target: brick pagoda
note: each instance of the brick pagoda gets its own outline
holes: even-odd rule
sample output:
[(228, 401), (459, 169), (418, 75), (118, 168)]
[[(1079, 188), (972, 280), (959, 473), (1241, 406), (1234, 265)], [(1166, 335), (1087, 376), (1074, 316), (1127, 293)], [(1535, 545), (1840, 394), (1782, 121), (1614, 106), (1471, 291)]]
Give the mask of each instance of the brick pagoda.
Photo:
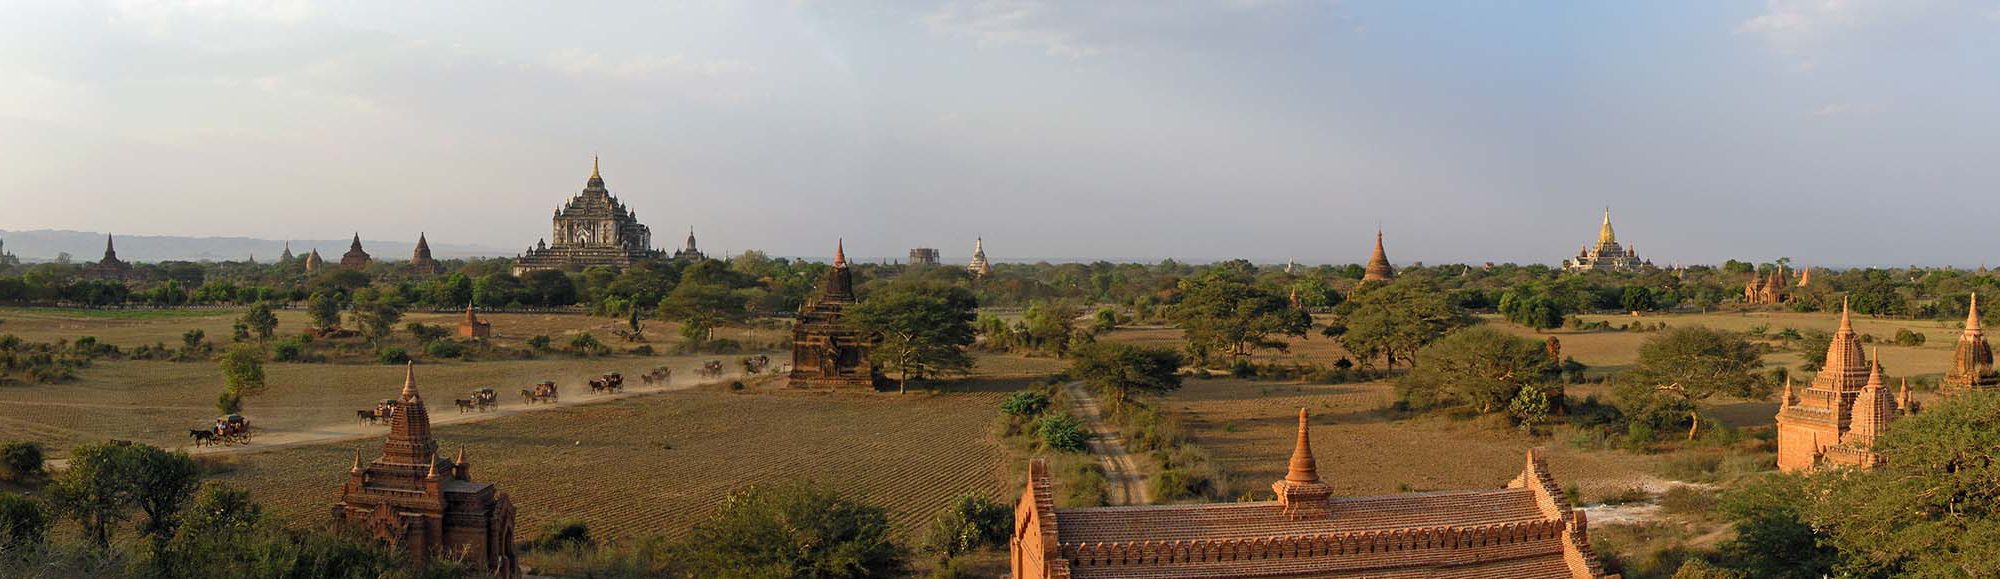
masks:
[(364, 251), (357, 231), (352, 240), (349, 250), (342, 255), (339, 264), (341, 268), (351, 270), (363, 270), (371, 263), (372, 259), (370, 255)]
[(684, 242), (684, 246), (673, 253), (670, 259), (686, 262), (699, 261), (707, 257), (697, 248), (697, 242), (693, 228), (690, 227), (689, 232)]
[(1768, 277), (1760, 277), (1753, 273), (1751, 279), (1746, 284), (1744, 291), (1745, 300), (1748, 305), (1778, 305), (1783, 303), (1787, 297), (1785, 289), (1788, 278), (1784, 267), (1781, 263)]
[(1385, 282), (1392, 280), (1395, 274), (1395, 270), (1388, 260), (1384, 247), (1382, 231), (1378, 228), (1377, 238), (1370, 259), (1366, 264), (1362, 283)]
[(1879, 365), (1867, 362), (1851, 322), (1847, 305), (1844, 301), (1839, 328), (1832, 337), (1824, 364), (1809, 386), (1795, 395), (1790, 383), (1786, 385), (1776, 419), (1778, 432), (1778, 467), (1785, 472), (1809, 470), (1824, 463), (1843, 464), (1865, 468), (1879, 463), (1879, 457), (1868, 451), (1875, 435), (1884, 424), (1902, 413), (1902, 408), (1908, 405), (1907, 387), (1902, 394), (1891, 397), (1881, 382)]
[(1943, 394), (1951, 395), (1974, 390), (1990, 390), (2000, 385), (2000, 374), (1995, 374), (1993, 353), (1984, 335), (1977, 304), (1977, 295), (1973, 294), (1970, 301), (1968, 317), (1956, 346), (1952, 365), (1943, 378), (1940, 389)]
[(468, 304), (464, 318), (457, 328), (456, 335), (461, 338), (484, 339), (491, 336), (491, 324), (480, 320), (476, 317), (473, 304)]
[(552, 233), (553, 243), (543, 240), (518, 257), (514, 269), (516, 275), (535, 270), (579, 270), (592, 266), (628, 267), (636, 262), (661, 258), (662, 253), (651, 248), (650, 228), (638, 222), (636, 213), (629, 210), (609, 192), (599, 171), (597, 162), (593, 158), (593, 170), (583, 190), (554, 212)]
[(112, 236), (107, 234), (106, 247), (103, 256), (99, 261), (85, 265), (82, 272), (83, 276), (90, 279), (107, 280), (127, 280), (133, 277), (133, 269), (131, 265), (120, 260), (117, 256)]
[(496, 490), (493, 484), (472, 482), (463, 447), (455, 459), (441, 459), (431, 434), (427, 410), (414, 382), (414, 366), (409, 366), (382, 456), (364, 465), (357, 451), (348, 481), (340, 489), (331, 511), (336, 522), (357, 527), (405, 551), (418, 560), (431, 556), (460, 559), (501, 577), (521, 577), (514, 545), (515, 508), (508, 494)]
[(840, 324), (843, 310), (855, 303), (852, 276), (844, 256), (844, 243), (837, 243), (834, 261), (821, 281), (818, 294), (801, 309), (794, 326), (792, 371), (789, 375), (789, 386), (797, 388), (861, 388), (874, 389), (882, 380), (881, 374), (867, 358), (867, 345), (855, 331)]
[(316, 248), (309, 252), (305, 259), (304, 270), (306, 274), (310, 275), (315, 273), (324, 266), (324, 261), (320, 255)]
[(408, 266), (413, 273), (426, 274), (437, 274), (443, 271), (442, 266), (433, 259), (431, 251), (428, 245), (426, 235), (420, 232), (419, 240), (417, 242)]
[(1273, 485), (1277, 501), (1057, 509), (1045, 461), (1031, 462), (1028, 484), (1017, 505), (1011, 546), (1013, 579), (1308, 577), (1321, 578), (1422, 577), (1595, 578), (1605, 576), (1588, 541), (1586, 515), (1571, 508), (1538, 451), (1530, 450), (1521, 475), (1499, 489), (1412, 493), (1371, 497), (1337, 497), (1319, 477), (1309, 443), (1305, 410), (1301, 409), (1299, 432), (1286, 477)]

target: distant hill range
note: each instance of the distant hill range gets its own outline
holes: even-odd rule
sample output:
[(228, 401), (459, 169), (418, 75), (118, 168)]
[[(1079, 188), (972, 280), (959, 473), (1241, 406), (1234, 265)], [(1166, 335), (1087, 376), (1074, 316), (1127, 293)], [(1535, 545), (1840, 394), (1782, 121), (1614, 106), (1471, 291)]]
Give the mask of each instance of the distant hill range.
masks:
[[(235, 237), (204, 237), (115, 235), (115, 246), (120, 260), (150, 262), (177, 260), (194, 261), (239, 261), (252, 257), (261, 262), (275, 261), (283, 251), (286, 241)], [(0, 231), (0, 243), (4, 243), (4, 251), (30, 262), (55, 261), (60, 254), (68, 253), (74, 263), (96, 261), (103, 256), (105, 233), (58, 230)], [(484, 246), (446, 243), (430, 238), (429, 245), (435, 259), (513, 256), (518, 251)], [(414, 251), (415, 238), (407, 240), (386, 241), (363, 239), (364, 249), (377, 260), (407, 260)], [(298, 239), (289, 241), (293, 253), (302, 256), (317, 247), (325, 260), (336, 261), (348, 249), (351, 239), (323, 240)]]

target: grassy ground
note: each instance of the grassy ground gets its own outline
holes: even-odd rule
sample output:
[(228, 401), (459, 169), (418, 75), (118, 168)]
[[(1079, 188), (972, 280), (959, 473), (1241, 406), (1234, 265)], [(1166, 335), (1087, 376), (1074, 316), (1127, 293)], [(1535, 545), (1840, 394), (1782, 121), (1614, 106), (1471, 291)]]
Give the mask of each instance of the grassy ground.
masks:
[[(520, 528), (529, 535), (545, 521), (560, 518), (584, 519), (595, 534), (610, 537), (681, 536), (731, 492), (748, 486), (808, 479), (850, 492), (890, 510), (901, 534), (912, 535), (955, 496), (973, 492), (997, 498), (1011, 496), (999, 450), (987, 431), (1002, 393), (988, 391), (896, 394), (839, 394), (701, 389), (642, 397), (611, 404), (572, 407), (436, 428), (436, 436), (450, 453), (467, 446), (475, 480), (494, 482), (520, 506)], [(354, 445), (318, 445), (230, 456), (222, 478), (254, 491), (275, 512), (295, 522), (323, 521), (334, 492), (346, 479)], [(364, 459), (380, 455), (378, 441), (362, 446)]]
[(1652, 480), (1658, 458), (1617, 451), (1580, 451), (1553, 439), (1536, 439), (1480, 421), (1460, 421), (1436, 416), (1393, 420), (1383, 410), (1394, 398), (1389, 384), (1304, 385), (1221, 379), (1189, 380), (1183, 389), (1161, 399), (1158, 406), (1179, 416), (1198, 444), (1208, 450), (1235, 480), (1235, 488), (1268, 499), (1268, 483), (1283, 478), (1296, 435), (1296, 411), (1303, 406), (1312, 416), (1312, 442), (1322, 477), (1342, 495), (1375, 495), (1410, 491), (1485, 488), (1503, 485), (1522, 470), (1527, 448), (1541, 445), (1560, 482), (1578, 484), (1587, 495), (1602, 489), (1619, 488)]
[[(89, 336), (124, 349), (158, 342), (177, 347), (184, 331), (202, 329), (210, 341), (228, 341), (234, 321), (242, 315), (241, 310), (140, 310), (118, 311), (0, 308), (0, 334), (13, 334), (32, 342), (45, 342)], [(498, 346), (523, 349), (528, 339), (537, 335), (549, 335), (560, 345), (567, 336), (587, 332), (619, 350), (630, 345), (614, 337), (612, 331), (626, 327), (626, 320), (570, 314), (481, 314), (479, 318), (492, 324), (493, 334), (489, 341)], [(723, 328), (714, 337), (737, 340), (750, 349), (772, 348), (790, 338), (779, 322), (752, 328)], [(677, 324), (646, 321), (642, 332), (657, 350), (679, 341)], [(423, 323), (455, 329), (464, 313), (411, 313), (405, 315), (397, 331), (409, 323)], [(276, 311), (280, 322), (277, 330), (280, 335), (296, 334), (310, 325), (303, 310)]]

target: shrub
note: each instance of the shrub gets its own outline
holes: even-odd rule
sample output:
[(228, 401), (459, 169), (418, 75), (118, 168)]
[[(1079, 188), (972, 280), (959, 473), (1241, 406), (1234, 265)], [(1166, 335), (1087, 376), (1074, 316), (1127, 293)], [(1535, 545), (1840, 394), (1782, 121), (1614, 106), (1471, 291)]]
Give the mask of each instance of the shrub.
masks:
[(1108, 482), (1102, 469), (1095, 461), (1077, 461), (1067, 465), (1058, 473), (1059, 485), (1063, 490), (1063, 494), (1058, 498), (1058, 506), (1073, 507), (1103, 506), (1109, 504)]
[(1151, 480), (1153, 498), (1158, 501), (1173, 501), (1197, 498), (1212, 495), (1215, 490), (1215, 480), (1206, 474), (1187, 469), (1169, 468), (1157, 473)]
[(689, 577), (789, 577), (806, 576), (831, 578), (899, 576), (906, 571), (905, 551), (893, 542), (887, 512), (832, 490), (810, 485), (793, 485), (773, 488), (753, 487), (726, 497), (716, 515), (696, 526), (682, 546), (681, 560), (687, 567)]
[(566, 346), (566, 350), (573, 354), (581, 356), (598, 356), (607, 355), (611, 352), (610, 348), (588, 333), (582, 333), (573, 337)]
[(428, 355), (435, 358), (461, 358), (466, 352), (465, 345), (457, 341), (446, 339), (439, 339), (426, 344), (425, 350)]
[(1086, 437), (1082, 421), (1067, 414), (1046, 416), (1037, 423), (1036, 432), (1046, 447), (1060, 452), (1082, 452), (1085, 448)]
[(526, 343), (533, 349), (538, 350), (546, 350), (550, 348), (553, 340), (547, 335), (537, 335), (528, 339)]
[(50, 509), (35, 499), (14, 493), (0, 493), (0, 545), (4, 545), (9, 552), (18, 552), (25, 548), (43, 543), (53, 519)]
[(550, 550), (566, 548), (580, 548), (592, 546), (595, 542), (586, 523), (575, 519), (556, 519), (543, 524), (541, 537), (529, 547), (536, 550)]
[(431, 325), (415, 322), (406, 325), (406, 330), (420, 342), (432, 342), (450, 336), (452, 331), (440, 325)]
[(302, 338), (296, 336), (275, 342), (272, 346), (272, 360), (280, 362), (301, 362), (306, 361), (305, 342)]
[(732, 381), (729, 387), (731, 390), (738, 391), (743, 390), (745, 387), (744, 383), (740, 381)]
[(1006, 546), (1012, 526), (1012, 512), (1008, 506), (982, 496), (967, 494), (957, 498), (934, 518), (924, 542), (924, 549), (946, 559), (981, 548)]
[(1001, 409), (1008, 415), (1019, 417), (1030, 417), (1039, 415), (1049, 407), (1051, 402), (1048, 396), (1042, 393), (1030, 390), (1023, 390), (1012, 393), (1001, 405)]
[(1894, 343), (1901, 346), (1910, 347), (1915, 347), (1923, 345), (1926, 340), (1925, 334), (1919, 333), (1906, 329), (1898, 329), (1893, 339)]
[(6, 480), (19, 481), (32, 479), (44, 475), (45, 451), (38, 443), (29, 441), (16, 441), (0, 447), (0, 468), (4, 468), (4, 473)]
[(642, 356), (650, 356), (656, 353), (654, 349), (650, 344), (642, 344), (629, 350), (629, 353)]
[(402, 347), (386, 346), (377, 350), (376, 355), (379, 362), (386, 365), (406, 364), (411, 360), (406, 351)]

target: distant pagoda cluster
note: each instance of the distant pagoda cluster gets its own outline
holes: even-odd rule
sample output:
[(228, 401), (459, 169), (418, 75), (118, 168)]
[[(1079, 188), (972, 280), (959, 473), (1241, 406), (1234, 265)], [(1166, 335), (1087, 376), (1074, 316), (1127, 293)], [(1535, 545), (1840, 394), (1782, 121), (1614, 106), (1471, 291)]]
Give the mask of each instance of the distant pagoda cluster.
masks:
[(12, 266), (19, 265), (21, 262), (18, 257), (13, 254), (6, 251), (5, 248), (4, 239), (0, 239), (0, 266)]
[(1564, 262), (1564, 268), (1570, 271), (1634, 271), (1651, 266), (1650, 262), (1640, 259), (1635, 248), (1622, 247), (1617, 240), (1610, 218), (1608, 206), (1605, 210), (1596, 245), (1582, 247), (1577, 256)]
[[(652, 248), (650, 228), (639, 222), (636, 212), (630, 211), (609, 192), (594, 158), (592, 172), (583, 190), (554, 212), (551, 240), (544, 239), (518, 257), (514, 269), (515, 274), (541, 270), (561, 270), (572, 271), (594, 266), (628, 267), (637, 262), (665, 257), (664, 253)], [(687, 245), (681, 255), (700, 256), (693, 246), (694, 239), (691, 231)]]
[[(1760, 276), (1754, 273), (1744, 288), (1744, 299), (1748, 305), (1778, 305), (1784, 303), (1789, 297), (1787, 290), (1790, 285), (1785, 266), (1781, 263), (1766, 276)], [(1806, 281), (1802, 279), (1799, 286), (1804, 287)]]

